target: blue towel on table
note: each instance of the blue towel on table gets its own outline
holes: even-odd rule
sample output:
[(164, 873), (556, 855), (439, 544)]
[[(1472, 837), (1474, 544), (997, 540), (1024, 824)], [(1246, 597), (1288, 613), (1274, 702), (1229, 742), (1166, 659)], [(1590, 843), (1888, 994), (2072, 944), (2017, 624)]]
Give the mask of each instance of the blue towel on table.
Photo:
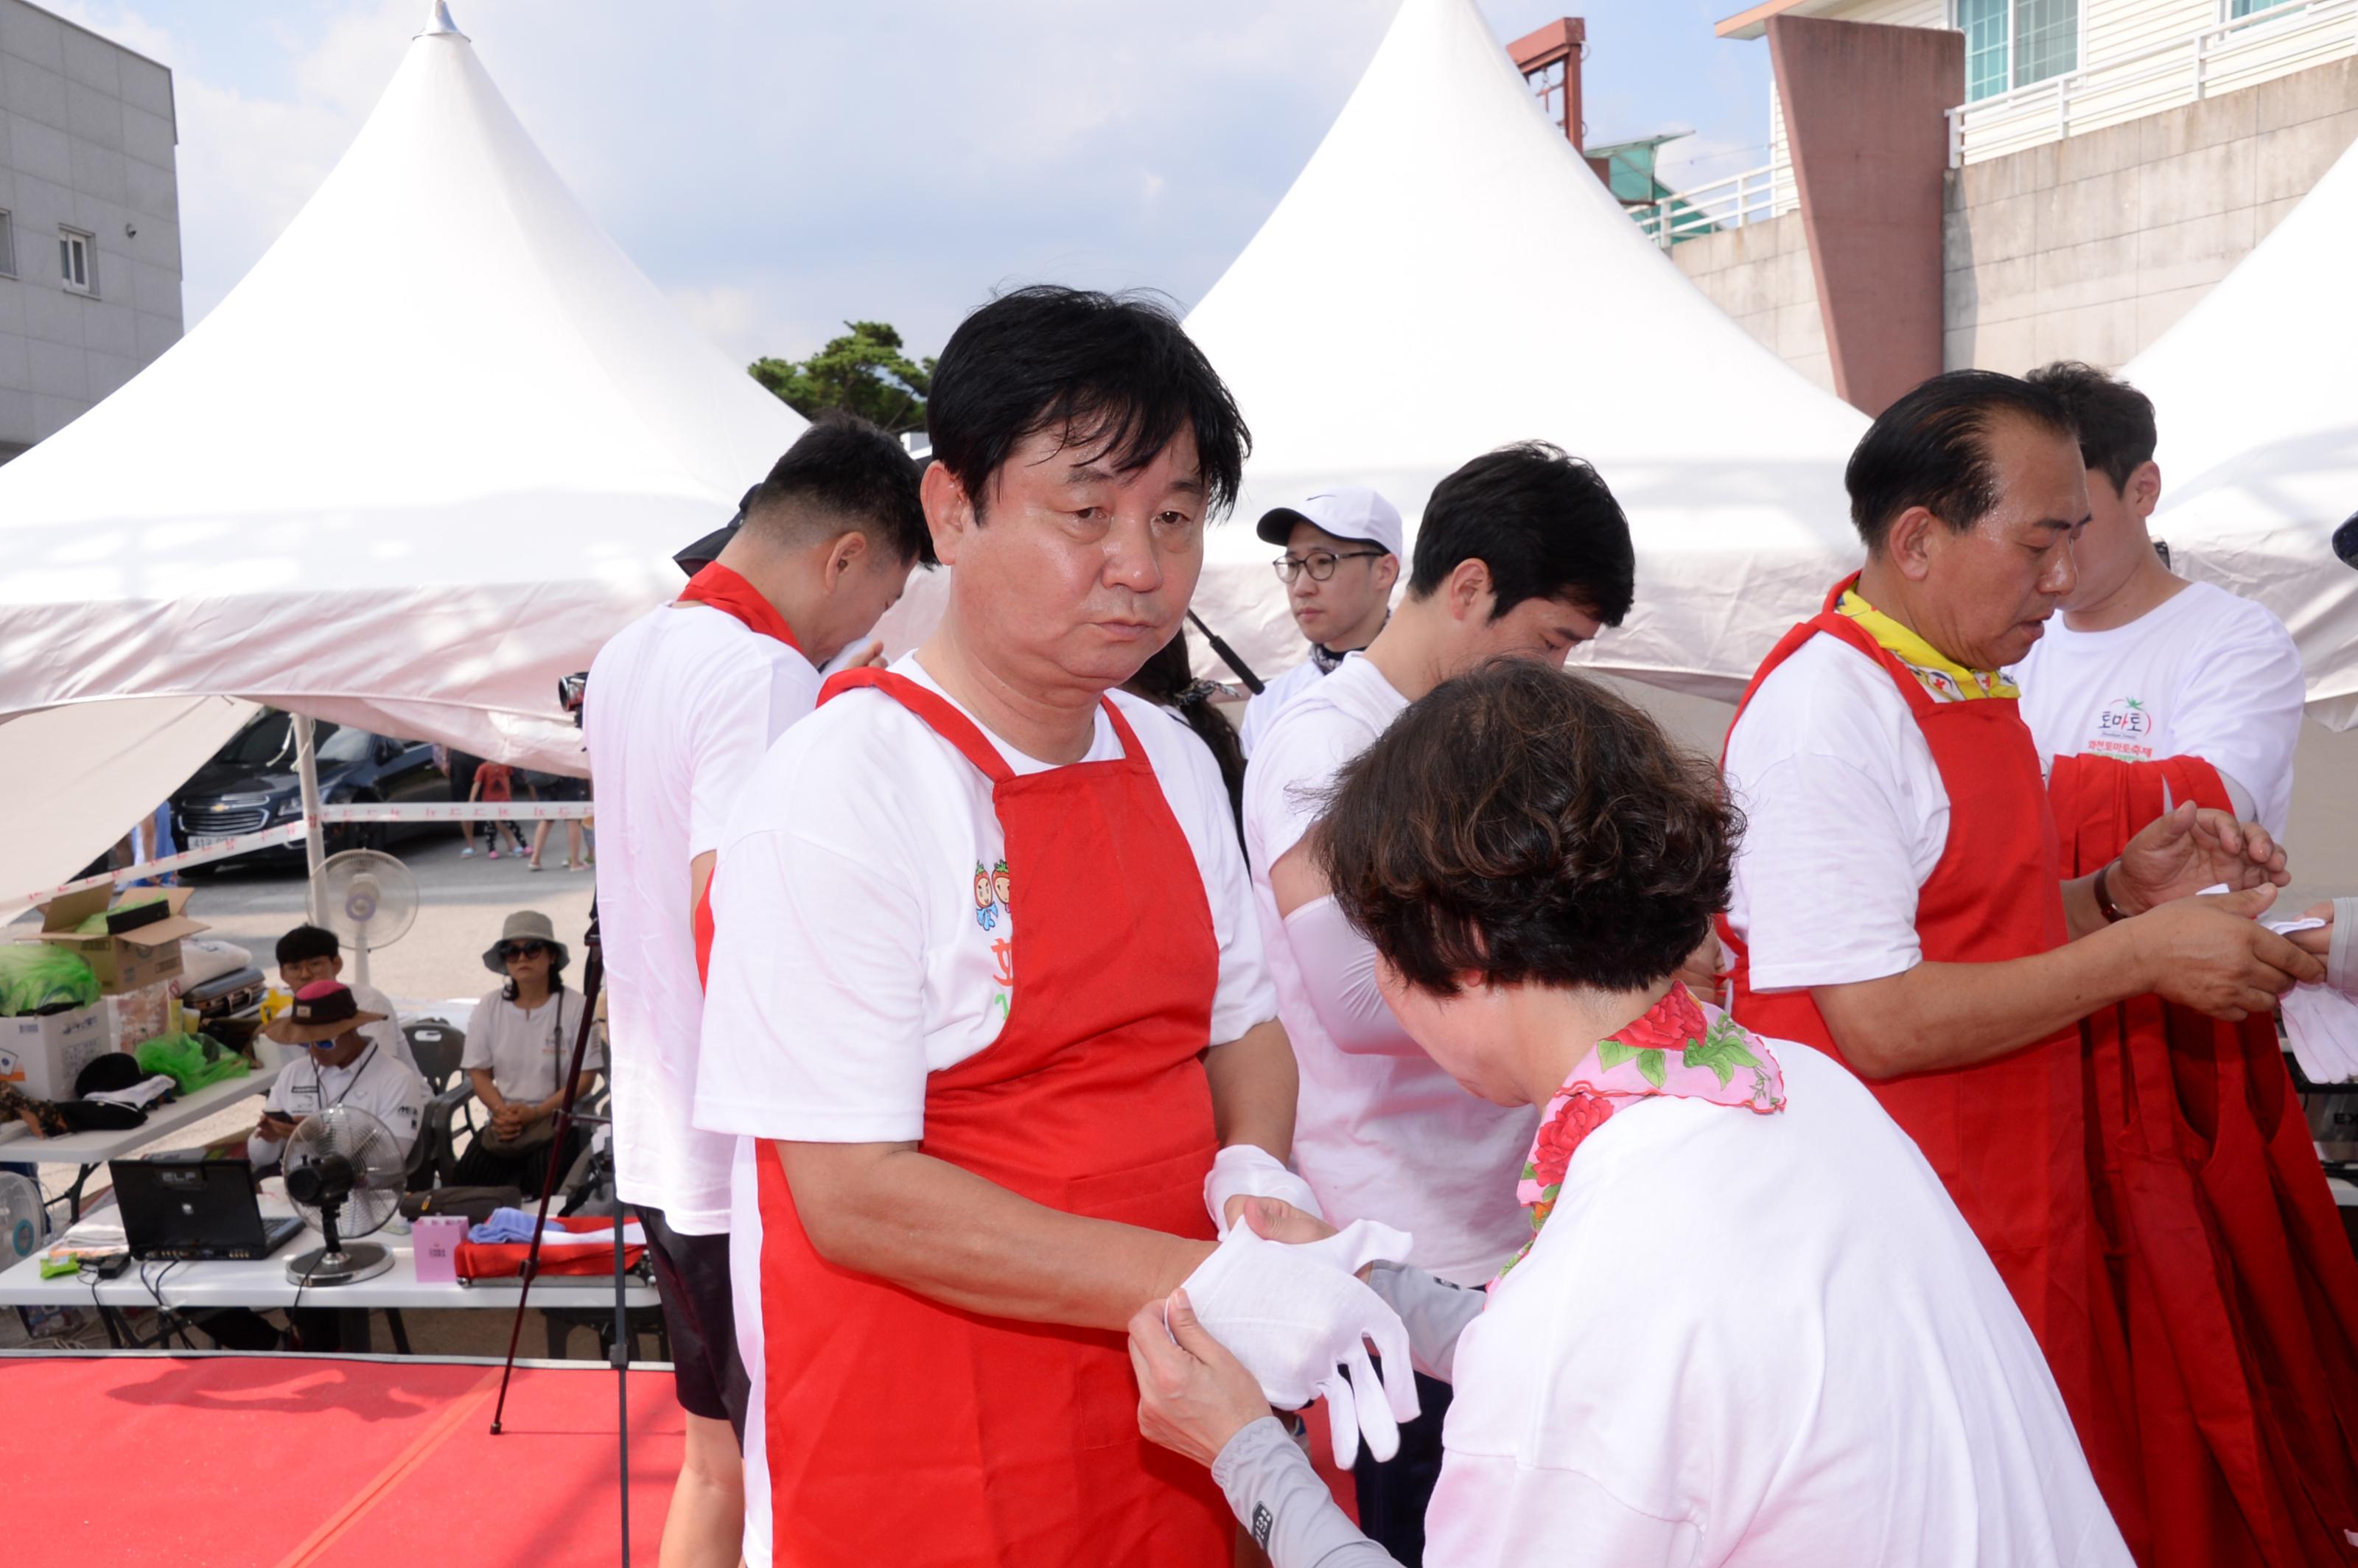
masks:
[(532, 1240), (535, 1232), (536, 1222), (535, 1214), (519, 1208), (503, 1206), (494, 1210), (487, 1220), (472, 1227), (469, 1233), (470, 1240), (479, 1243), (522, 1244)]

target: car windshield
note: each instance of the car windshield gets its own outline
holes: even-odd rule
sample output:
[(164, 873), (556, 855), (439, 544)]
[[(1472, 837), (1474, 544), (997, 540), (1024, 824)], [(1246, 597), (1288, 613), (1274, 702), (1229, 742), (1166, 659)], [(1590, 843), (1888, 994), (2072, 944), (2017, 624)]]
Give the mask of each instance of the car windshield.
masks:
[[(245, 729), (220, 753), (217, 761), (259, 771), (293, 771), (296, 760), (291, 717), (280, 711), (264, 715)], [(340, 727), (329, 721), (315, 721), (316, 742), (320, 762), (331, 763), (362, 762), (370, 759), (373, 737), (370, 732)]]

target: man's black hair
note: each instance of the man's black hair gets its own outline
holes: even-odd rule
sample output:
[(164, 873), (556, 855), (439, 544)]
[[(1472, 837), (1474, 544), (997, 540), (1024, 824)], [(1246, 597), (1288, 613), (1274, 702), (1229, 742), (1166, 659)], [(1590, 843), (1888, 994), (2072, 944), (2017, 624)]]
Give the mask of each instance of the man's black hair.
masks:
[(1870, 553), (1879, 550), (1894, 521), (1912, 507), (1922, 506), (1956, 533), (1967, 532), (1981, 521), (2000, 500), (2001, 480), (1988, 453), (1988, 436), (1994, 421), (2019, 417), (2059, 436), (2077, 437), (2071, 411), (2054, 394), (2020, 378), (1985, 370), (1959, 370), (1933, 376), (1903, 395), (1878, 416), (1850, 458), (1844, 475), (1854, 524)]
[(2058, 399), (2076, 427), (2084, 467), (2104, 472), (2117, 493), (2125, 491), (2131, 474), (2152, 459), (2158, 440), (2152, 401), (2133, 385), (2081, 362), (2059, 361), (2031, 372), (2026, 380)]
[(746, 496), (741, 511), (746, 525), (758, 529), (772, 525), (796, 534), (813, 524), (838, 534), (846, 524), (858, 529), (898, 560), (931, 566), (936, 563), (920, 498), (921, 468), (896, 438), (869, 421), (846, 413), (829, 411), (816, 420)]
[(1488, 569), (1495, 595), (1494, 620), (1529, 599), (1565, 599), (1583, 606), (1606, 625), (1618, 626), (1634, 599), (1634, 549), (1626, 515), (1606, 483), (1590, 465), (1543, 441), (1525, 441), (1498, 449), (1468, 461), (1439, 482), (1425, 505), (1415, 538), (1410, 588), (1412, 597), (1429, 598), (1464, 560), (1481, 559)]
[(982, 516), (992, 480), (1024, 439), (1044, 431), (1060, 431), (1066, 447), (1104, 459), (1117, 472), (1132, 473), (1152, 463), (1184, 427), (1193, 430), (1209, 515), (1220, 515), (1234, 503), (1250, 435), (1228, 389), (1162, 297), (1136, 292), (1117, 295), (1039, 284), (1002, 294), (967, 317), (944, 346), (934, 376), (925, 415), (933, 458), (948, 470)]
[(276, 960), (282, 967), (318, 958), (341, 957), (341, 945), (336, 934), (319, 926), (306, 924), (292, 928), (279, 938), (276, 946)]

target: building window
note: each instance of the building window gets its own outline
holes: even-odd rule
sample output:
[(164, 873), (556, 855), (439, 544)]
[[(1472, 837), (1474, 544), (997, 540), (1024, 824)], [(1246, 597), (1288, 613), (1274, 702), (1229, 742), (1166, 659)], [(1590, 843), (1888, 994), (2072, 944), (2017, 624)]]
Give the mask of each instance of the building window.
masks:
[[(2080, 0), (1956, 0), (1955, 24), (1966, 36), (1967, 101), (1977, 101), (2068, 72), (2077, 68)], [(2275, 0), (2233, 0), (2236, 4), (2270, 4)]]
[(2230, 0), (2229, 19), (2235, 19), (2264, 12), (2288, 2), (2288, 0)]
[(92, 236), (79, 232), (61, 229), (59, 234), (60, 276), (68, 290), (87, 294), (95, 294)]
[(0, 210), (0, 276), (15, 276), (16, 273), (11, 213), (5, 210)]

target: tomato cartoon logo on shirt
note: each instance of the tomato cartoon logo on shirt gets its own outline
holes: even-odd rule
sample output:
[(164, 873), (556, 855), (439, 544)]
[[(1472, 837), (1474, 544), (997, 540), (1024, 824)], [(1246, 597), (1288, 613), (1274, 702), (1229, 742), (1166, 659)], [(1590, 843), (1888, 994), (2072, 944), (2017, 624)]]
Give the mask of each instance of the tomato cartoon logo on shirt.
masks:
[(991, 875), (992, 887), (996, 901), (1001, 909), (1011, 914), (1011, 874), (1007, 861), (1002, 857), (995, 862)]
[(2106, 705), (2098, 715), (2084, 749), (2089, 754), (2110, 756), (2131, 762), (2149, 761), (2153, 755), (2154, 718), (2141, 699), (2124, 697)]
[(2109, 705), (2099, 716), (2097, 729), (2098, 738), (2141, 739), (2151, 732), (2151, 717), (2139, 698), (2126, 697)]
[(994, 930), (998, 925), (1000, 910), (992, 874), (979, 860), (975, 865), (972, 885), (972, 892), (978, 925), (985, 931)]

